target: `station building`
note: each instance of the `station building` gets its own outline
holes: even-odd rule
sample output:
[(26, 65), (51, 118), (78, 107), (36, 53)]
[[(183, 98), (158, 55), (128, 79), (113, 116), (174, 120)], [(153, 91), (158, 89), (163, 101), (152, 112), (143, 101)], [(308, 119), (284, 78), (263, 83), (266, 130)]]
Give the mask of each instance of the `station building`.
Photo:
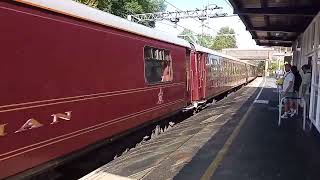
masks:
[(312, 79), (310, 105), (309, 118), (320, 133), (320, 95), (319, 97), (320, 86), (319, 82), (320, 76), (320, 7), (320, 1), (316, 0), (300, 0), (302, 1), (290, 0), (229, 0), (234, 9), (234, 13), (239, 15), (240, 18), (243, 22), (257, 44), (261, 46), (273, 46), (292, 47), (293, 55), (291, 64), (296, 65), (300, 69), (302, 65), (309, 64), (312, 68)]

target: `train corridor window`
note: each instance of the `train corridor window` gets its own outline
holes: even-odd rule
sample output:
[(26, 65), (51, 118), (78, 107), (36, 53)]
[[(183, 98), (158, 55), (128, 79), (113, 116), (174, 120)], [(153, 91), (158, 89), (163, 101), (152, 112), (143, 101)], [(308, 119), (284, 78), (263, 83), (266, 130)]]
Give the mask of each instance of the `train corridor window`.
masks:
[(144, 49), (145, 70), (145, 77), (147, 82), (151, 84), (153, 83), (166, 82), (172, 81), (173, 77), (172, 74), (172, 64), (171, 55), (169, 51), (167, 50), (150, 47), (146, 46)]

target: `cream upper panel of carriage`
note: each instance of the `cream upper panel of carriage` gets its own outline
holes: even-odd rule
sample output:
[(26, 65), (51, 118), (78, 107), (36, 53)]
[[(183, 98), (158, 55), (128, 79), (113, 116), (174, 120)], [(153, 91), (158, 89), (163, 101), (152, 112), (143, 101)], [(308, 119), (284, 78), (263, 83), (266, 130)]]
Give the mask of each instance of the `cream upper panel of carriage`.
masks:
[(138, 24), (108, 13), (101, 11), (71, 0), (15, 0), (15, 1), (27, 4), (38, 7), (55, 12), (86, 20), (103, 25), (143, 36), (150, 38), (159, 40), (181, 46), (190, 48), (190, 44), (186, 41), (175, 36), (149, 28), (145, 26)]

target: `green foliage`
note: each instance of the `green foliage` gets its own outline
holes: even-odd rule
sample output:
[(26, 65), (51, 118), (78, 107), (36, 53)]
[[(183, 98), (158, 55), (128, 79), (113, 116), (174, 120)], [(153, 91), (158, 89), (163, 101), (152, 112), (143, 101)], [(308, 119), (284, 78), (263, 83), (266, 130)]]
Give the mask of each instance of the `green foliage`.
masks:
[(223, 27), (219, 30), (218, 35), (229, 34), (235, 34), (235, 32), (232, 28), (225, 26), (227, 27)]
[(275, 73), (275, 71), (279, 69), (282, 70), (284, 69), (284, 61), (276, 58), (273, 58), (269, 65), (268, 70), (271, 75)]
[(96, 8), (98, 4), (98, 0), (74, 0), (76, 1), (89, 6)]
[(215, 39), (213, 36), (209, 35), (202, 35), (198, 37), (198, 43), (202, 46), (209, 48), (213, 46), (213, 41), (214, 43)]
[(260, 61), (257, 66), (257, 71), (258, 75), (264, 75), (265, 67), (265, 61)]
[(217, 34), (217, 35), (214, 40), (211, 46), (210, 47), (211, 49), (220, 50), (226, 48), (235, 48), (237, 47), (236, 42), (235, 32), (232, 28), (226, 27), (222, 27)]
[[(115, 15), (120, 17), (127, 18), (128, 15), (133, 14), (147, 13), (163, 11), (167, 8), (166, 7), (164, 3), (164, 0), (74, 0), (76, 1), (90, 6)], [(155, 23), (153, 22), (147, 22), (142, 24), (154, 27)]]
[(271, 75), (273, 75), (278, 68), (278, 66), (277, 62), (272, 61), (269, 65), (268, 70)]
[(188, 29), (184, 29), (182, 33), (180, 33), (179, 37), (186, 40), (186, 41), (191, 42), (197, 42), (197, 38), (195, 34), (191, 31)]
[(226, 27), (222, 27), (217, 34), (217, 36), (215, 37), (210, 36), (212, 35), (207, 34), (201, 35), (196, 36), (192, 31), (185, 29), (180, 35), (180, 37), (190, 42), (195, 42), (202, 46), (212, 49), (216, 50), (220, 50), (226, 48), (236, 48), (236, 41), (235, 32), (232, 28)]

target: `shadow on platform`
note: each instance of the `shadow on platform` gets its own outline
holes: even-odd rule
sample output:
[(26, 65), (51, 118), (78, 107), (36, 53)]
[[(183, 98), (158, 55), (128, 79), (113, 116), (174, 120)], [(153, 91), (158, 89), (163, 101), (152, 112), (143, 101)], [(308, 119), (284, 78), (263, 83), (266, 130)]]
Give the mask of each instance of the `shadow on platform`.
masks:
[[(281, 127), (277, 127), (278, 114), (277, 103), (278, 105), (277, 95), (272, 88), (264, 88), (259, 99), (263, 99), (268, 100), (269, 104), (253, 104), (253, 108), (246, 120), (239, 133), (213, 175), (212, 179), (225, 180), (246, 180), (250, 179), (259, 180), (273, 180), (277, 179), (286, 180), (315, 180), (319, 179), (320, 155), (319, 157), (320, 147), (319, 134), (316, 132), (303, 132), (301, 126), (300, 119), (290, 119), (284, 120)], [(258, 88), (255, 92), (233, 116), (231, 120), (222, 127), (218, 133), (214, 136), (203, 146), (186, 166), (175, 176), (174, 180), (200, 179), (225, 143), (257, 95), (261, 88)]]

